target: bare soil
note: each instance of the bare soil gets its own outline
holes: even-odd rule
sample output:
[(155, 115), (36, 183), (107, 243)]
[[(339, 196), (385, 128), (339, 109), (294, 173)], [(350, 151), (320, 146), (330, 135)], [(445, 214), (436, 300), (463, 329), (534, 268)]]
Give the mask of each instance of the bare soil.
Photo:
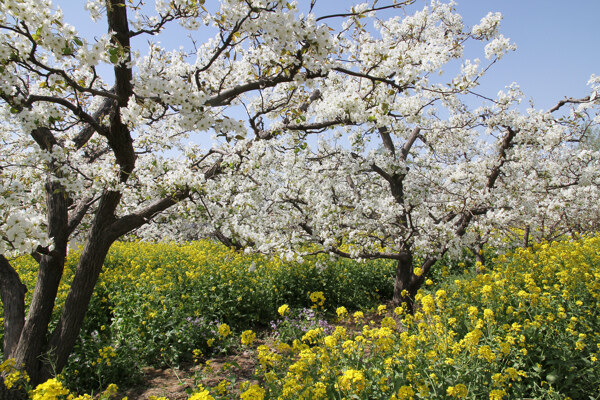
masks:
[(215, 386), (221, 381), (235, 376), (240, 381), (251, 381), (256, 367), (255, 357), (249, 351), (238, 354), (211, 358), (202, 364), (178, 369), (170, 368), (163, 369), (148, 367), (142, 370), (142, 383), (131, 388), (119, 392), (117, 399), (127, 396), (128, 400), (147, 400), (154, 396), (158, 398), (165, 397), (171, 400), (184, 400), (188, 398), (190, 392), (197, 388), (198, 384), (211, 387)]
[[(198, 365), (192, 365), (178, 369), (168, 368), (163, 369), (147, 367), (142, 370), (143, 377), (140, 384), (130, 388), (122, 388), (116, 398), (121, 399), (126, 396), (130, 400), (149, 400), (153, 395), (157, 398), (164, 397), (170, 400), (184, 400), (188, 398), (190, 393), (200, 384), (207, 387), (215, 387), (221, 380), (235, 378), (238, 384), (244, 381), (253, 381), (253, 377), (256, 366), (256, 355), (249, 351), (245, 351), (240, 353), (212, 358)], [(365, 313), (365, 320), (357, 323), (350, 318), (342, 322), (335, 323), (347, 328), (349, 332), (357, 332), (365, 325), (380, 324), (382, 317), (373, 312)], [(258, 340), (254, 345), (267, 344), (262, 340)], [(389, 310), (391, 304), (387, 304)], [(234, 386), (234, 390), (239, 389)]]

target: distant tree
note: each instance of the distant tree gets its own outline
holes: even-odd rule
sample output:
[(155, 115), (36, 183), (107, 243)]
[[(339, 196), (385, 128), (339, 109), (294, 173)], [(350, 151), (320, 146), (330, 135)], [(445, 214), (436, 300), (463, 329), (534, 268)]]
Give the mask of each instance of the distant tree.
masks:
[[(525, 228), (531, 226), (531, 236), (551, 238), (570, 232), (575, 225), (591, 229), (587, 221), (598, 217), (600, 156), (597, 150), (576, 146), (573, 142), (585, 140), (599, 121), (596, 97), (560, 100), (551, 110), (519, 110), (523, 95), (515, 84), (492, 99), (475, 92), (482, 75), (513, 45), (498, 32), (500, 14), (490, 14), (468, 31), (450, 5), (435, 3), (405, 19), (395, 18), (375, 23), (376, 33), (360, 24), (352, 27), (360, 32), (352, 41), (343, 42), (343, 55), (351, 64), (335, 66), (326, 77), (315, 79), (306, 112), (298, 115), (296, 110), (271, 110), (266, 106), (285, 98), (276, 88), (255, 103), (249, 123), (257, 136), (278, 136), (272, 140), (257, 144), (231, 161), (235, 166), (207, 185), (201, 211), (211, 217), (218, 233), (238, 248), (251, 247), (259, 251), (277, 251), (291, 256), (320, 252), (361, 259), (389, 259), (397, 261), (394, 301), (409, 306), (434, 264), (443, 256), (477, 244), (483, 233), (490, 244), (502, 244), (508, 229), (520, 228), (520, 246)], [(465, 60), (456, 76), (438, 78), (438, 72), (462, 58), (463, 47), (475, 39), (489, 42), (485, 47), (486, 65), (477, 60)], [(599, 89), (600, 79), (593, 76), (589, 83), (593, 93)], [(274, 121), (268, 128), (256, 123), (264, 117)], [(311, 141), (310, 135), (318, 135), (319, 141)]]

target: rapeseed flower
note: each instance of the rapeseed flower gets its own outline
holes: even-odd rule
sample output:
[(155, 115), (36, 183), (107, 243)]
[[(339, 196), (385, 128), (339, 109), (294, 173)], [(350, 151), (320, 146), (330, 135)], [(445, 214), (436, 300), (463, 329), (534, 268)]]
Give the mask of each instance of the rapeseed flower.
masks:
[(223, 323), (224, 324), (220, 324), (218, 328), (218, 333), (221, 338), (225, 338), (231, 334), (231, 329), (227, 324)]
[(55, 378), (52, 378), (43, 383), (38, 385), (33, 391), (31, 396), (31, 400), (59, 400), (63, 396), (69, 395), (69, 391), (63, 387), (62, 383)]
[(263, 400), (265, 397), (265, 390), (258, 385), (254, 384), (253, 384), (246, 390), (242, 393), (241, 392), (240, 398), (243, 400)]
[(241, 342), (242, 344), (250, 347), (256, 338), (256, 334), (251, 330), (247, 330), (243, 332), (242, 333), (241, 338)]
[(278, 308), (278, 312), (281, 316), (285, 316), (286, 312), (290, 311), (289, 310), (289, 306), (286, 304), (284, 304)]
[(364, 390), (366, 384), (365, 377), (362, 371), (354, 369), (349, 369), (344, 371), (343, 375), (339, 377), (338, 382), (340, 389), (348, 393), (353, 394), (358, 394)]
[(336, 309), (336, 313), (338, 317), (338, 318), (343, 319), (348, 315), (348, 311), (347, 311), (346, 307), (341, 306)]

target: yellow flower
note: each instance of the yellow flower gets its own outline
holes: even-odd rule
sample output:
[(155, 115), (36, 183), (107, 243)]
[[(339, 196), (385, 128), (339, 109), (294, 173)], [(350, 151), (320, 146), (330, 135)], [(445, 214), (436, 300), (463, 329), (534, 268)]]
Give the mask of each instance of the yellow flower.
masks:
[(250, 386), (247, 390), (243, 392), (240, 396), (242, 400), (263, 400), (265, 396), (265, 390), (263, 389), (258, 385), (255, 384)]
[(286, 312), (290, 311), (289, 310), (289, 306), (286, 304), (284, 304), (278, 308), (278, 313), (282, 316), (284, 316)]
[(312, 398), (316, 399), (327, 398), (327, 388), (325, 384), (321, 382), (318, 382), (314, 385), (313, 390), (313, 396)]
[(377, 314), (380, 315), (384, 314), (386, 311), (386, 305), (379, 305), (377, 309)]
[(231, 330), (229, 326), (227, 324), (223, 323), (224, 324), (219, 325), (218, 329), (219, 337), (220, 335), (223, 339), (224, 338), (231, 334)]
[(406, 400), (413, 399), (413, 397), (415, 393), (411, 386), (403, 386), (399, 388), (397, 393), (396, 396), (398, 400)]
[(483, 309), (483, 316), (486, 320), (491, 321), (494, 319), (494, 312), (488, 308), (487, 307), (484, 311)]
[(423, 270), (419, 267), (415, 267), (417, 268), (414, 268), (413, 273), (415, 276), (421, 276), (423, 274)]
[(332, 348), (336, 346), (337, 345), (337, 341), (335, 337), (330, 335), (331, 336), (326, 336), (324, 339), (324, 343), (326, 347)]
[(324, 295), (322, 291), (316, 291), (318, 292), (313, 292), (309, 294), (309, 296), (310, 300), (314, 303), (312, 307), (312, 308), (323, 307), (324, 305), (325, 299)]
[(107, 399), (117, 394), (118, 388), (116, 384), (109, 384), (107, 388), (104, 390), (100, 396), (100, 398), (105, 398)]
[(34, 400), (59, 400), (61, 397), (69, 394), (69, 391), (62, 386), (62, 383), (55, 378), (52, 378), (43, 383), (38, 385), (33, 391), (31, 399)]
[(352, 393), (359, 393), (364, 390), (366, 382), (363, 372), (359, 370), (352, 369), (348, 369), (339, 377), (338, 382), (340, 389), (347, 392)]
[(396, 329), (397, 325), (395, 320), (391, 317), (384, 317), (381, 322), (381, 326), (384, 327), (392, 329)]
[(491, 362), (495, 361), (496, 357), (494, 353), (488, 345), (484, 345), (479, 348), (478, 352), (479, 358), (485, 359), (489, 362)]
[(353, 315), (355, 322), (358, 322), (363, 320), (364, 318), (364, 313), (361, 311), (356, 311)]
[(424, 314), (428, 315), (431, 314), (435, 311), (435, 303), (432, 296), (430, 295), (425, 295), (421, 300), (422, 307)]
[(319, 338), (323, 333), (323, 328), (315, 328), (317, 329), (312, 329), (308, 331), (303, 335), (302, 340), (303, 341), (313, 345), (318, 343)]
[(489, 394), (489, 399), (492, 400), (502, 400), (506, 394), (507, 393), (503, 390), (499, 390), (497, 388), (496, 390), (492, 390)]
[(248, 346), (252, 345), (252, 344), (256, 338), (256, 334), (251, 330), (247, 330), (243, 332), (242, 331), (241, 339), (241, 343), (244, 345)]
[(188, 399), (189, 400), (214, 400), (214, 397), (210, 395), (209, 391), (205, 389), (201, 386), (199, 386), (199, 391), (191, 395)]
[(346, 308), (342, 306), (336, 309), (336, 312), (339, 318), (341, 319), (345, 318), (348, 314), (348, 312)]

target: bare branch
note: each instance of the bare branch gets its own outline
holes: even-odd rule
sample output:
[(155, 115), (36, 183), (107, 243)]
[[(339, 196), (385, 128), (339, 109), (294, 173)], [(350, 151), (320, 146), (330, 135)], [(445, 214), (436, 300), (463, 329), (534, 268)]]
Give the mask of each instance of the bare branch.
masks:
[[(260, 78), (255, 81), (245, 83), (224, 91), (207, 100), (205, 104), (214, 107), (227, 105), (234, 99), (240, 95), (251, 91), (258, 90), (270, 87), (273, 87), (281, 83), (290, 82), (294, 81), (297, 72), (300, 66), (296, 66), (289, 74), (281, 74), (272, 78)], [(327, 76), (323, 73), (319, 72), (319, 73), (305, 73), (305, 79), (309, 79)]]
[(101, 134), (105, 136), (108, 135), (108, 131), (102, 126), (91, 116), (85, 112), (82, 108), (77, 106), (65, 99), (56, 97), (40, 95), (30, 95), (24, 105), (29, 108), (33, 103), (38, 102), (46, 102), (58, 104), (70, 110), (75, 115), (88, 124)]
[(109, 237), (115, 238), (115, 239), (136, 229), (149, 222), (153, 217), (182, 200), (190, 196), (190, 192), (187, 188), (174, 193), (173, 195), (156, 200), (144, 207), (128, 215), (121, 217), (114, 221), (108, 229)]
[(411, 133), (409, 137), (403, 146), (401, 152), (402, 155), (401, 158), (404, 162), (405, 161), (410, 151), (416, 140), (419, 136), (420, 132), (421, 129), (419, 127), (415, 127)]
[(81, 199), (75, 209), (70, 214), (68, 218), (68, 235), (71, 235), (82, 221), (90, 207), (97, 199), (95, 200), (91, 197), (86, 197)]
[[(415, 0), (406, 0), (406, 1), (385, 6), (378, 7), (374, 7), (359, 12), (355, 12), (341, 13), (322, 16), (317, 18), (316, 21), (319, 21), (332, 18), (357, 16), (362, 15), (370, 12), (398, 8), (414, 3)], [(312, 10), (312, 3), (311, 8)]]
[(558, 102), (555, 106), (548, 110), (551, 114), (552, 113), (558, 110), (562, 107), (567, 104), (578, 104), (587, 103), (593, 100), (590, 96), (586, 97), (580, 99), (568, 98), (567, 98)]
[(384, 126), (385, 127), (379, 127), (378, 130), (384, 146), (390, 153), (394, 158), (396, 153), (395, 151), (395, 147), (391, 138), (391, 136), (388, 128)]
[[(89, 124), (81, 130), (73, 140), (75, 144), (77, 149), (80, 149), (90, 140), (93, 135), (94, 131), (98, 132), (100, 135), (104, 133), (100, 131), (97, 131), (93, 125)], [(116, 102), (112, 99), (106, 98), (100, 107), (91, 117), (97, 124), (101, 126), (102, 119), (112, 111), (116, 105)]]

